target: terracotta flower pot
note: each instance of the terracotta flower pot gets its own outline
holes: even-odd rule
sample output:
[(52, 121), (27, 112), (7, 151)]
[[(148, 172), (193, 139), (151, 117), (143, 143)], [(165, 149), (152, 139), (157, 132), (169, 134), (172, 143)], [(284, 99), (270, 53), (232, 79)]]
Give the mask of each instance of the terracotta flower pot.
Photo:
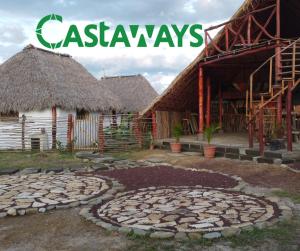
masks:
[(181, 151), (181, 143), (180, 143), (172, 142), (174, 143), (170, 143), (171, 151), (174, 153), (180, 153)]
[(210, 159), (214, 158), (215, 156), (216, 150), (216, 146), (211, 145), (207, 145), (205, 146), (204, 147), (204, 157)]

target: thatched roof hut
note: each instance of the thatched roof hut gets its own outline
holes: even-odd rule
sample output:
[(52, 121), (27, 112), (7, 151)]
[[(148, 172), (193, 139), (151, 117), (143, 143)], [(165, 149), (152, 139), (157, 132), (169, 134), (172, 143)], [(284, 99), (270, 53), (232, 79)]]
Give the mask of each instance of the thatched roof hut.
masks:
[(0, 112), (4, 113), (12, 111), (37, 111), (51, 108), (55, 106), (65, 110), (84, 109), (88, 111), (107, 111), (120, 108), (120, 100), (95, 78), (80, 64), (74, 60), (71, 56), (64, 54), (60, 54), (37, 48), (31, 45), (29, 45), (20, 52), (9, 59), (0, 66)]
[(146, 78), (141, 75), (133, 75), (129, 76), (104, 77), (98, 82), (103, 85), (109, 89), (121, 100), (122, 107), (125, 111), (132, 112), (137, 112), (141, 111), (147, 107), (158, 95), (157, 93), (151, 85)]

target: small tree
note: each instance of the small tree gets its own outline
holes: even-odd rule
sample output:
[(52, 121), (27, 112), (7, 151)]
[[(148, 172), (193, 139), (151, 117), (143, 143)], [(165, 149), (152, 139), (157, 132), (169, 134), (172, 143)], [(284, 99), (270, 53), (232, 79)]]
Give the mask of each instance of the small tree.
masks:
[(221, 128), (218, 125), (214, 124), (213, 124), (209, 127), (205, 128), (204, 133), (204, 135), (209, 145), (211, 143), (211, 139), (212, 139), (214, 133), (218, 131)]
[(183, 129), (181, 124), (176, 124), (174, 127), (172, 132), (174, 137), (175, 137), (176, 141), (176, 143), (179, 143), (180, 139), (180, 138), (183, 134)]

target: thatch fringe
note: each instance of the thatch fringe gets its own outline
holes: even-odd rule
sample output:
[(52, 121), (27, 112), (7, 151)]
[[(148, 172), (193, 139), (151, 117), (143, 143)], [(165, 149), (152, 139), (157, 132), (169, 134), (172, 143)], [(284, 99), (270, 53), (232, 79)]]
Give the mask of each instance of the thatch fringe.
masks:
[(66, 110), (84, 109), (88, 111), (108, 111), (113, 109), (120, 110), (120, 101), (113, 93), (100, 83), (80, 64), (73, 59), (70, 55), (56, 53), (37, 48), (30, 45), (9, 59), (0, 66), (0, 112), (19, 111), (37, 111), (51, 108), (52, 106), (56, 106)]

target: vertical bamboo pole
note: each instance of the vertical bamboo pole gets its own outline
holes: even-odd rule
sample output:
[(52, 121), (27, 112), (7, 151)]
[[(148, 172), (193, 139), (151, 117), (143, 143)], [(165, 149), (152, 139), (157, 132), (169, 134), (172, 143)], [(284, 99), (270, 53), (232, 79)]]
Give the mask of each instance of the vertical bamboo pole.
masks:
[(287, 149), (288, 151), (292, 151), (293, 150), (292, 143), (292, 91), (293, 83), (294, 82), (290, 81), (288, 83), (288, 88), (286, 104), (286, 114), (287, 132)]
[(52, 149), (56, 149), (57, 139), (56, 134), (57, 136), (57, 111), (56, 106), (53, 106), (52, 109)]
[(263, 113), (263, 109), (260, 109), (259, 112), (259, 147), (260, 155), (262, 156), (264, 153), (264, 120), (263, 122), (264, 117)]
[(103, 114), (101, 114), (99, 115), (98, 128), (98, 149), (100, 153), (103, 153), (104, 152), (105, 140), (103, 126), (104, 128), (103, 124), (104, 118)]
[(199, 129), (198, 133), (201, 134), (203, 134), (204, 128), (204, 80), (203, 69), (201, 66), (199, 69), (199, 78), (198, 82), (199, 90), (198, 96), (199, 102)]
[(209, 76), (207, 79), (206, 85), (207, 87), (206, 108), (206, 127), (210, 127), (211, 121), (211, 80)]
[(218, 89), (219, 106), (219, 126), (222, 131), (223, 122), (222, 124), (223, 120), (223, 103), (222, 88), (221, 82), (219, 82)]

